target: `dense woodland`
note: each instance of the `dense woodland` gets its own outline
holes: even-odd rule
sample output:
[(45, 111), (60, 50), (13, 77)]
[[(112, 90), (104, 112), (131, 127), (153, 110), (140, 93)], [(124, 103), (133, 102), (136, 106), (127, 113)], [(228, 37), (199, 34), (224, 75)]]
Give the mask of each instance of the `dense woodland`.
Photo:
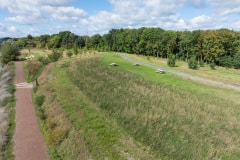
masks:
[(107, 34), (101, 35), (97, 34), (92, 36), (79, 36), (67, 31), (59, 32), (58, 34), (50, 35), (43, 35), (36, 37), (29, 35), (24, 38), (15, 39), (21, 48), (30, 48), (35, 47), (39, 48), (52, 49), (60, 48), (71, 49), (76, 52), (80, 49), (92, 49), (102, 51), (113, 51), (130, 53), (142, 55), (159, 57), (164, 58), (169, 58), (172, 54), (178, 59), (186, 61), (193, 57), (199, 62), (209, 63), (213, 63), (220, 66), (229, 67), (240, 68), (240, 32), (227, 29), (209, 30), (181, 31), (164, 30), (160, 28), (140, 28), (138, 29), (112, 29)]

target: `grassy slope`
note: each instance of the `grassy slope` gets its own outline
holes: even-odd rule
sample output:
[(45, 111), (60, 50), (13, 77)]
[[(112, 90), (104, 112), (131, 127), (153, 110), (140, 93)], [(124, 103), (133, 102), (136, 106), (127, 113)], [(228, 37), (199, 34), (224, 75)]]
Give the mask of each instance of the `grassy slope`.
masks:
[[(75, 131), (75, 136), (79, 134), (85, 149), (84, 153), (93, 159), (104, 159), (105, 156), (111, 159), (123, 159), (127, 157), (133, 157), (141, 159), (149, 159), (153, 158), (150, 153), (154, 154), (156, 159), (212, 159), (216, 158), (229, 159), (239, 159), (240, 153), (240, 144), (238, 138), (240, 132), (239, 117), (240, 113), (239, 102), (238, 98), (240, 93), (226, 89), (208, 86), (180, 78), (170, 74), (158, 75), (154, 70), (144, 66), (136, 67), (120, 58), (118, 54), (108, 54), (100, 58), (83, 58), (72, 64), (64, 62), (64, 65), (57, 66), (52, 71), (52, 75), (46, 81), (45, 85), (41, 87), (37, 94), (45, 94), (47, 98), (41, 110), (45, 114), (44, 119), (45, 137), (49, 137), (50, 132), (62, 124), (56, 124), (51, 128), (51, 114), (55, 111), (50, 111), (51, 105), (57, 106), (69, 124), (62, 128)], [(65, 155), (61, 155), (61, 147), (78, 146), (78, 142), (71, 140), (71, 134), (65, 134), (57, 146), (52, 145), (57, 154), (61, 157), (67, 156), (68, 151), (65, 151)], [(110, 62), (115, 62), (121, 65), (117, 67), (109, 67)], [(142, 144), (148, 146), (149, 150), (138, 144), (136, 140)], [(50, 106), (51, 99), (54, 100)], [(63, 143), (66, 141), (70, 143)]]
[(69, 63), (66, 61), (52, 69), (51, 78), (45, 79), (44, 85), (40, 87), (34, 97), (44, 94), (46, 98), (42, 107), (38, 108), (38, 112), (43, 130), (45, 139), (48, 145), (52, 159), (99, 159), (97, 160), (106, 159), (127, 159), (131, 158), (144, 159), (155, 159), (152, 155), (148, 153), (146, 148), (137, 143), (134, 142), (116, 122), (84, 95), (70, 80), (68, 75), (66, 75), (66, 67)]

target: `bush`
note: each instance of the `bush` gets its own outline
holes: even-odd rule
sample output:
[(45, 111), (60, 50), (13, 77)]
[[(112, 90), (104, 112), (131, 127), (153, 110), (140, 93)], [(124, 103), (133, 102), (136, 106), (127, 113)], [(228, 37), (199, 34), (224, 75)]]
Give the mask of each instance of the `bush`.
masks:
[(201, 67), (202, 67), (206, 66), (204, 65), (204, 61), (201, 60), (199, 63), (200, 68)]
[(50, 61), (48, 57), (39, 57), (38, 59), (43, 65), (47, 65)]
[(49, 55), (48, 56), (51, 61), (54, 62), (58, 61), (61, 57), (62, 57), (63, 53), (62, 51), (53, 50), (53, 53)]
[(36, 75), (36, 73), (42, 65), (40, 62), (33, 59), (32, 60), (28, 60), (27, 63), (28, 77), (28, 78), (34, 75), (35, 73)]
[(176, 63), (175, 65), (176, 61), (176, 59), (175, 55), (171, 54), (170, 53), (169, 58), (167, 62), (168, 66), (173, 67), (175, 67)]
[(1, 47), (2, 49), (1, 62), (3, 65), (6, 64), (11, 61), (15, 60), (17, 57), (18, 55), (19, 57), (20, 53), (18, 46), (14, 43), (10, 42), (6, 42), (8, 43), (3, 43)]
[(214, 61), (213, 60), (210, 64), (210, 68), (213, 70), (215, 70), (216, 65)]
[(195, 56), (193, 56), (189, 59), (188, 64), (189, 68), (192, 69), (198, 69), (198, 63)]
[(233, 65), (235, 69), (240, 69), (240, 54), (235, 54), (237, 55), (234, 55), (233, 61)]
[(41, 107), (44, 101), (45, 97), (44, 95), (37, 95), (35, 98), (35, 102), (38, 107)]
[(219, 61), (219, 65), (225, 67), (231, 68), (233, 64), (233, 60), (231, 56), (223, 56), (225, 57), (221, 57)]
[(68, 50), (67, 55), (70, 59), (73, 54), (71, 51), (70, 51), (69, 52)]

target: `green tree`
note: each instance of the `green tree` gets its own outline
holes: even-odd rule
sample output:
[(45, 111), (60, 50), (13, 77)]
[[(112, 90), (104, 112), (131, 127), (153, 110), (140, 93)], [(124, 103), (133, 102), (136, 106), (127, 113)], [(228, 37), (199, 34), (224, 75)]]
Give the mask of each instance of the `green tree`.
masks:
[(176, 66), (175, 62), (176, 64), (176, 56), (172, 54), (171, 55), (170, 53), (169, 58), (167, 62), (168, 66), (173, 67), (175, 67)]
[(76, 56), (78, 53), (78, 48), (76, 44), (75, 44), (73, 48), (73, 52)]
[(17, 44), (13, 42), (5, 42), (7, 43), (3, 43), (1, 47), (2, 49), (1, 62), (3, 65), (6, 64), (11, 61), (16, 60), (17, 56), (21, 55), (20, 54), (19, 48)]
[(235, 69), (240, 69), (240, 54), (235, 54), (237, 55), (234, 55), (233, 61), (233, 65)]
[(68, 50), (67, 55), (70, 59), (73, 54), (71, 51), (70, 51), (69, 52)]
[(61, 58), (63, 54), (61, 51), (53, 50), (53, 53), (48, 55), (49, 59), (53, 62), (55, 62), (59, 60), (59, 58)]
[(189, 59), (188, 64), (189, 68), (192, 69), (198, 69), (198, 63), (196, 59), (196, 56), (193, 56)]
[(225, 67), (231, 68), (233, 64), (233, 58), (230, 56), (223, 56), (225, 57), (221, 57), (219, 61), (219, 65)]

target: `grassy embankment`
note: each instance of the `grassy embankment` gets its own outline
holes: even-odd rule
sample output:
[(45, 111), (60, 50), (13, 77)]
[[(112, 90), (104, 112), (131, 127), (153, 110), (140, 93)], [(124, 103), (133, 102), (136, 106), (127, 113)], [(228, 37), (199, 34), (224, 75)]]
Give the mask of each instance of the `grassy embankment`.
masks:
[[(240, 144), (238, 136), (240, 133), (240, 124), (238, 123), (240, 119), (239, 100), (240, 93), (236, 91), (205, 85), (178, 77), (169, 73), (161, 75), (155, 73), (154, 69), (142, 66), (137, 67), (121, 59), (118, 54), (107, 54), (101, 57), (97, 56), (81, 58), (73, 63), (66, 61), (60, 63), (54, 67), (48, 77), (42, 81), (41, 87), (36, 91), (35, 100), (41, 97), (43, 104), (38, 106), (38, 113), (41, 118), (41, 124), (53, 158), (60, 157), (63, 159), (75, 159), (84, 156), (79, 159), (103, 159), (107, 157), (109, 159), (126, 159), (130, 157), (140, 159), (239, 159), (240, 153)], [(119, 63), (119, 67), (112, 67), (108, 65), (112, 62)]]
[(5, 65), (3, 69), (0, 73), (0, 127), (0, 159), (6, 159), (11, 160), (14, 158), (13, 153), (13, 142), (12, 138), (14, 133), (15, 125), (15, 108), (14, 110), (15, 104), (14, 95), (15, 89), (13, 79), (14, 81), (14, 71), (15, 67), (14, 63), (10, 63), (7, 65)]

